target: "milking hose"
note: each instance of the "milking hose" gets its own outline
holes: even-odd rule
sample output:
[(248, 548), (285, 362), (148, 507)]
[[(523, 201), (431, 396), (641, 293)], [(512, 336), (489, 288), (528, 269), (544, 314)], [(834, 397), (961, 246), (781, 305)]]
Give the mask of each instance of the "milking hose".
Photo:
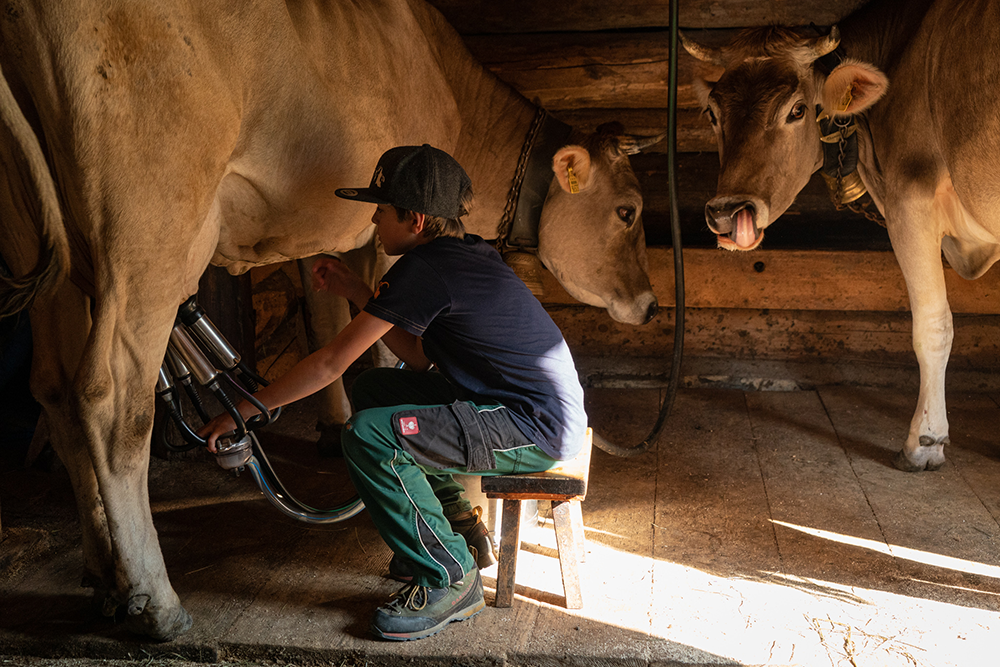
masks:
[(613, 455), (624, 457), (634, 456), (647, 452), (656, 441), (670, 411), (680, 382), (683, 352), (685, 293), (679, 209), (677, 195), (676, 170), (676, 115), (679, 0), (670, 0), (670, 37), (668, 77), (668, 126), (667, 131), (668, 153), (668, 191), (670, 203), (671, 231), (675, 277), (675, 323), (672, 365), (666, 392), (656, 422), (648, 436), (638, 446), (627, 448), (610, 443), (595, 432), (593, 436), (595, 446)]

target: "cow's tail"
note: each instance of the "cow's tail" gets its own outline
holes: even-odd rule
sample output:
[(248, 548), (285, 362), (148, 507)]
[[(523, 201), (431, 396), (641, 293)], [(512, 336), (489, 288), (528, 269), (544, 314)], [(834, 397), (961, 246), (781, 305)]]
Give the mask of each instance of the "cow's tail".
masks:
[[(6, 79), (0, 70), (0, 129), (12, 140), (7, 142), (11, 149), (7, 178), (13, 199), (23, 198), (23, 205), (35, 223), (38, 240), (38, 259), (34, 269), (20, 276), (12, 276), (0, 262), (0, 318), (27, 309), (37, 296), (54, 290), (67, 274), (70, 261), (69, 243), (56, 187), (37, 137), (16, 101)], [(7, 226), (7, 241), (0, 237), (0, 254), (19, 251), (12, 247), (11, 227), (16, 220), (0, 220), (0, 228)]]

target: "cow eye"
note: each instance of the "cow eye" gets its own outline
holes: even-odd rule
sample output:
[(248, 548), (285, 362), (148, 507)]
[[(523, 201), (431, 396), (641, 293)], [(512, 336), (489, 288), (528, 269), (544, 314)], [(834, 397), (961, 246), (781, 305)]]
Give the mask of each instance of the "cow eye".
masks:
[(805, 117), (806, 108), (804, 103), (801, 102), (794, 105), (790, 112), (788, 116), (787, 122), (791, 123), (792, 122), (800, 120)]
[(705, 108), (705, 112), (707, 115), (710, 122), (713, 126), (717, 124), (717, 119), (714, 113), (711, 108)]
[(634, 207), (628, 206), (622, 206), (617, 209), (617, 213), (619, 217), (627, 226), (631, 226), (635, 222), (636, 210)]

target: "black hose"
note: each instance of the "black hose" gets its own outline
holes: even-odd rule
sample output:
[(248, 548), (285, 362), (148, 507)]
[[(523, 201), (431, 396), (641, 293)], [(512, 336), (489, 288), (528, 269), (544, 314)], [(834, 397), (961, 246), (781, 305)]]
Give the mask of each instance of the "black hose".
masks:
[(258, 410), (260, 414), (253, 416), (246, 421), (248, 429), (252, 430), (266, 426), (273, 422), (276, 418), (280, 410), (280, 407), (273, 412), (269, 411), (263, 403), (252, 394), (244, 388), (242, 384), (228, 374), (224, 373), (223, 375), (235, 390), (238, 393)]
[[(261, 423), (261, 417), (269, 412), (252, 396), (261, 387), (267, 387), (270, 383), (251, 370), (245, 362), (241, 360), (237, 365), (239, 384), (234, 380), (233, 385), (238, 391), (261, 411), (262, 415), (252, 417), (248, 423), (251, 429), (259, 428), (273, 423), (281, 416), (282, 406), (277, 407), (270, 411), (268, 421)], [(249, 391), (249, 393), (242, 391), (239, 385), (240, 384)]]
[(174, 452), (184, 452), (189, 451), (198, 447), (207, 447), (207, 439), (202, 438), (195, 433), (186, 422), (182, 415), (179, 402), (171, 390), (168, 395), (160, 395), (167, 407), (169, 417), (174, 421), (186, 443), (185, 445), (173, 445), (166, 436), (162, 439), (162, 443), (167, 450)]
[(236, 425), (236, 429), (232, 438), (234, 440), (240, 440), (247, 435), (247, 426), (233, 399), (228, 396), (217, 383), (209, 384), (209, 389), (214, 393), (218, 401), (233, 419)]
[(675, 323), (672, 365), (666, 392), (656, 421), (650, 433), (639, 445), (629, 448), (616, 445), (607, 441), (597, 433), (593, 434), (594, 445), (615, 456), (630, 457), (648, 452), (656, 440), (671, 410), (681, 379), (681, 370), (683, 355), (684, 322), (685, 308), (684, 298), (685, 294), (679, 208), (677, 196), (676, 167), (676, 120), (678, 33), (679, 11), (679, 0), (671, 0), (670, 19), (670, 41), (668, 85), (668, 191), (670, 203), (671, 227), (675, 277)]
[(255, 482), (270, 502), (285, 515), (300, 521), (315, 524), (335, 523), (347, 520), (364, 510), (364, 503), (356, 494), (337, 507), (325, 509), (317, 509), (298, 501), (280, 482), (255, 435), (251, 433), (252, 451), (253, 455), (246, 464)]
[(256, 373), (242, 359), (236, 364), (240, 375), (241, 381), (251, 393), (256, 393), (259, 387), (265, 387), (269, 385), (267, 381)]
[(211, 420), (211, 418), (208, 414), (200, 394), (197, 390), (196, 386), (189, 379), (186, 381), (180, 381), (181, 386), (183, 387), (203, 424)]

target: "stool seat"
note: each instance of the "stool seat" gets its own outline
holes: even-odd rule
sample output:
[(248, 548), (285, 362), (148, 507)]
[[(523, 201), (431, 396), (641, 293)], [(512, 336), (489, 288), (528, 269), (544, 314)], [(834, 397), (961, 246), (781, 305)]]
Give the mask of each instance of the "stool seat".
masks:
[(588, 427), (582, 448), (575, 458), (547, 471), (482, 477), (481, 487), (487, 498), (504, 500), (503, 506), (495, 607), (504, 608), (512, 606), (517, 557), (520, 545), (520, 526), (521, 500), (551, 500), (558, 553), (567, 608), (576, 609), (582, 608), (582, 597), (579, 580), (578, 563), (583, 561), (585, 536), (580, 503), (586, 496), (589, 476), (593, 431)]

